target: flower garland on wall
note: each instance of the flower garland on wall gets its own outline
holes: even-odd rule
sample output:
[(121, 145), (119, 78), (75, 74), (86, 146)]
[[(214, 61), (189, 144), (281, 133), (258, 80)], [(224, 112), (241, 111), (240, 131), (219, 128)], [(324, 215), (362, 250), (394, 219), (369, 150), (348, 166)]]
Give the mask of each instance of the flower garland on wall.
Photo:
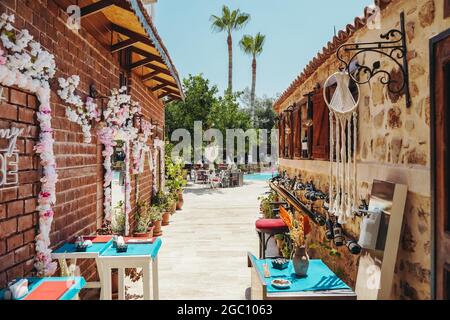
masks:
[[(155, 152), (153, 157), (153, 189), (156, 194), (157, 192), (165, 189), (165, 145), (164, 141), (158, 138), (154, 140), (154, 148)], [(158, 172), (157, 171), (157, 155), (159, 151), (160, 157), (160, 173), (159, 171), (161, 185), (160, 186), (160, 190), (158, 190), (157, 181)]]
[(39, 276), (50, 276), (54, 274), (57, 267), (56, 263), (52, 261), (49, 237), (54, 214), (52, 207), (56, 202), (56, 184), (57, 180), (56, 165), (53, 149), (54, 140), (51, 124), (50, 88), (49, 81), (54, 77), (56, 68), (54, 56), (42, 49), (40, 43), (34, 41), (28, 30), (16, 31), (12, 25), (15, 20), (14, 16), (3, 13), (0, 17), (0, 39), (5, 50), (0, 49), (0, 84), (7, 86), (16, 86), (28, 92), (36, 94), (40, 104), (37, 114), (40, 130), (39, 141), (35, 147), (35, 151), (40, 157), (43, 173), (41, 180), (41, 190), (38, 196), (38, 205), (36, 209), (39, 213), (39, 230), (36, 240), (36, 256), (34, 265)]
[(70, 106), (66, 107), (66, 115), (71, 122), (76, 123), (81, 126), (84, 138), (84, 143), (90, 143), (92, 140), (91, 130), (93, 121), (100, 122), (100, 114), (97, 105), (91, 97), (87, 98), (84, 104), (82, 100), (75, 92), (80, 82), (79, 76), (73, 75), (67, 79), (61, 78), (58, 79), (60, 89), (57, 92), (60, 98)]
[(150, 147), (148, 146), (148, 142), (149, 138), (153, 135), (153, 129), (156, 127), (149, 122), (145, 120), (141, 120), (141, 125), (142, 133), (138, 134), (137, 138), (134, 142), (132, 149), (133, 161), (133, 174), (140, 174), (144, 172), (145, 160), (145, 155), (150, 151)]

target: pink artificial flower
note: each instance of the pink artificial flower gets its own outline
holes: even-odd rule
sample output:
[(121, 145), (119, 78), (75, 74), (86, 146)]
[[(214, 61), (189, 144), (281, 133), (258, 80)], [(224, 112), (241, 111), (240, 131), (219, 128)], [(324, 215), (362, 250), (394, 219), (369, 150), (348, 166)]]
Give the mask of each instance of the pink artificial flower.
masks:
[(3, 56), (4, 54), (4, 52), (1, 48), (0, 51), (0, 65), (5, 65), (7, 61), (7, 58)]
[(52, 218), (54, 216), (54, 212), (51, 210), (46, 210), (48, 211), (43, 211), (45, 212), (41, 213), (41, 217), (45, 218), (46, 219)]
[(48, 192), (41, 192), (40, 195), (40, 197), (45, 199), (46, 198), (50, 198), (51, 196), (52, 195)]

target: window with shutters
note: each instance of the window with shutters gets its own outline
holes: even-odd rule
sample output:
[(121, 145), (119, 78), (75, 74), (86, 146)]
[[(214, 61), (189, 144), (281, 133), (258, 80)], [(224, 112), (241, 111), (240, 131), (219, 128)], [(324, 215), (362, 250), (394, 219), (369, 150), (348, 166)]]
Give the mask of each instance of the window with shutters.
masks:
[(318, 90), (318, 92), (312, 96), (313, 109), (313, 113), (312, 117), (313, 121), (312, 130), (312, 137), (311, 144), (312, 158), (316, 160), (329, 160), (329, 144), (330, 137), (329, 133), (330, 129), (329, 120), (329, 110), (325, 102), (322, 92), (322, 90)]
[(301, 108), (299, 104), (295, 104), (293, 114), (293, 131), (294, 139), (293, 137), (294, 153), (294, 157), (296, 158), (300, 158), (301, 156), (301, 150), (302, 144), (301, 146), (302, 138), (301, 139), (302, 134), (301, 130), (302, 126), (301, 109)]
[(282, 158), (284, 158), (285, 154), (285, 131), (284, 118), (282, 114), (280, 115), (279, 126), (279, 156)]

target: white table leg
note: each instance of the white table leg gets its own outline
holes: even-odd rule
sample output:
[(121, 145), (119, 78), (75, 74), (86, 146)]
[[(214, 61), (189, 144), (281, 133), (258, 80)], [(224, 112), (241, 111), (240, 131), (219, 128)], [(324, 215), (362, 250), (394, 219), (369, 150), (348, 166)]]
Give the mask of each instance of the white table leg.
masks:
[(146, 264), (144, 265), (143, 266), (143, 290), (144, 300), (151, 300), (150, 279), (150, 264)]
[(152, 259), (152, 272), (153, 290), (153, 299), (155, 300), (159, 300), (159, 288), (158, 265), (158, 257), (156, 257)]
[(103, 284), (103, 273), (101, 261), (99, 258), (96, 258), (95, 260), (96, 262), (97, 272), (99, 279), (100, 286), (99, 284), (100, 292), (100, 300), (103, 300), (103, 289), (104, 291)]
[(118, 268), (118, 291), (119, 289), (118, 296), (118, 300), (125, 300), (125, 281), (124, 283), (125, 277), (125, 268)]
[(102, 293), (103, 297), (102, 300), (112, 300), (112, 290), (111, 277), (111, 273), (112, 269), (108, 266), (102, 266), (103, 278), (103, 288)]

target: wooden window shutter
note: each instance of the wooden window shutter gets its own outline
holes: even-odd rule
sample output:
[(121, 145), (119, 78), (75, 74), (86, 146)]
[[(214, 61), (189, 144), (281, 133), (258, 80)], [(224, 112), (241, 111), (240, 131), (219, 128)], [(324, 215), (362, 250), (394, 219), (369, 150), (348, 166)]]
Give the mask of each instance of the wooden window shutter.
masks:
[(329, 111), (324, 99), (323, 95), (321, 90), (313, 96), (313, 125), (312, 129), (313, 133), (312, 146), (312, 155), (313, 159), (322, 160), (329, 160), (329, 132), (330, 128), (329, 123)]
[(293, 117), (293, 123), (294, 131), (293, 129), (294, 141), (294, 157), (300, 158), (301, 156), (301, 109), (300, 105), (296, 104), (294, 108)]
[(291, 130), (289, 136), (289, 150), (288, 148), (289, 155), (289, 159), (293, 159), (294, 155), (294, 117), (293, 112), (289, 112), (288, 115), (289, 127)]
[(281, 158), (284, 158), (285, 148), (285, 134), (284, 117), (282, 116), (280, 116), (279, 136), (280, 137), (279, 140), (280, 141), (279, 146), (279, 154)]

